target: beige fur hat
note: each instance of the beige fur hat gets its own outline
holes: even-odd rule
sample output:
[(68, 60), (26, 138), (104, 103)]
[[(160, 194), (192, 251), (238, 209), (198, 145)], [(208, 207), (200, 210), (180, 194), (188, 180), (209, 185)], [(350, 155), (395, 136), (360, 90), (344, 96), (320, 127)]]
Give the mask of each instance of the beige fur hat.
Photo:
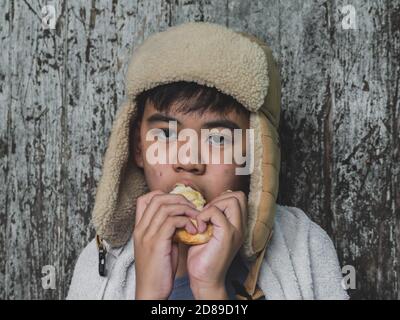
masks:
[(102, 176), (97, 189), (92, 221), (98, 236), (113, 247), (124, 245), (131, 236), (134, 228), (136, 198), (148, 191), (142, 170), (136, 167), (130, 149), (130, 135), (136, 112), (136, 97), (143, 91), (160, 85), (178, 81), (191, 81), (217, 89), (233, 97), (251, 112), (250, 127), (254, 129), (255, 146), (254, 151), (254, 169), (250, 179), (250, 191), (248, 197), (248, 222), (244, 244), (240, 252), (252, 264), (244, 287), (247, 293), (237, 297), (241, 299), (257, 299), (263, 294), (257, 286), (258, 275), (265, 252), (272, 233), (279, 183), (280, 159), (280, 148), (278, 130), (280, 114), (280, 81), (279, 72), (271, 51), (265, 43), (250, 35), (234, 31), (218, 24), (199, 22), (191, 22), (172, 27), (164, 31), (151, 35), (135, 50), (127, 72), (126, 81), (127, 100), (119, 109), (113, 127), (104, 159)]

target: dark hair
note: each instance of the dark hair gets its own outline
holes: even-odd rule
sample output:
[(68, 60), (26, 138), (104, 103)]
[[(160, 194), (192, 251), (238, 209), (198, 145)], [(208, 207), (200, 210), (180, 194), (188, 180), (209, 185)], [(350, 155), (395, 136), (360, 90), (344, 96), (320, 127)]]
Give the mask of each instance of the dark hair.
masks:
[(155, 109), (161, 112), (167, 112), (174, 103), (177, 112), (182, 112), (186, 114), (192, 112), (202, 114), (207, 111), (215, 112), (221, 114), (225, 114), (231, 111), (235, 111), (240, 114), (242, 113), (247, 114), (249, 111), (240, 103), (235, 99), (229, 95), (225, 94), (213, 87), (210, 87), (193, 82), (180, 81), (157, 86), (145, 91), (138, 95), (137, 99), (137, 115), (136, 119), (140, 121), (142, 119), (146, 102), (150, 102), (154, 105)]

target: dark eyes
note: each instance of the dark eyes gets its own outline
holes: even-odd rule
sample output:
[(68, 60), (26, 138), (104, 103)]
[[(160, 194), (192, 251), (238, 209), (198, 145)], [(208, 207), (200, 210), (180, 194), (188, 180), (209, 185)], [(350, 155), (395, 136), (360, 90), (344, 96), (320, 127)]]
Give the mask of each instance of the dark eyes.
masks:
[(213, 134), (207, 137), (209, 138), (207, 139), (211, 145), (221, 146), (227, 144), (231, 143), (231, 139), (228, 137), (224, 135), (220, 134)]
[[(232, 138), (233, 137), (218, 133), (210, 133), (206, 138), (206, 142), (213, 146), (222, 146), (227, 145), (232, 143)], [(168, 142), (176, 141), (178, 137), (178, 134), (174, 131), (170, 130), (167, 128), (159, 128), (155, 134), (159, 141), (170, 141)]]
[(170, 130), (167, 128), (162, 128), (164, 129), (159, 129), (157, 134), (155, 135), (157, 136), (159, 140), (168, 141), (176, 140), (177, 136), (177, 135), (174, 131)]

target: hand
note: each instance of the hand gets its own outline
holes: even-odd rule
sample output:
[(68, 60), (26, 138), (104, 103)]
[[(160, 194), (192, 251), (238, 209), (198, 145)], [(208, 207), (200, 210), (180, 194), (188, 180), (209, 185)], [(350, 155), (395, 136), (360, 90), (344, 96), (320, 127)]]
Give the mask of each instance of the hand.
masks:
[(206, 205), (201, 213), (196, 216), (199, 232), (204, 232), (206, 228), (206, 222), (211, 222), (213, 225), (213, 235), (209, 242), (201, 245), (197, 245), (189, 247), (187, 265), (191, 287), (193, 293), (196, 299), (227, 299), (225, 287), (225, 280), (226, 274), (235, 256), (243, 243), (244, 239), (245, 222), (247, 218), (247, 201), (244, 192), (225, 192)]
[(136, 280), (136, 288), (135, 299), (154, 299), (156, 300), (167, 299), (172, 290), (178, 263), (178, 244), (171, 242), (176, 229), (185, 227), (189, 233), (196, 234), (197, 230), (187, 215), (195, 216), (199, 214), (194, 205), (181, 195), (166, 194), (160, 191), (154, 191), (138, 198), (137, 203), (134, 233), (133, 231)]

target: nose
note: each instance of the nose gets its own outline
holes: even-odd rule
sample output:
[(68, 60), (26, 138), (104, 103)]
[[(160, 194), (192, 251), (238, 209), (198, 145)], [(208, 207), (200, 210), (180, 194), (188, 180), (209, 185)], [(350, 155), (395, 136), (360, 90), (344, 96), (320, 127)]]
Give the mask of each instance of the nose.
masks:
[(193, 162), (186, 163), (182, 163), (178, 161), (177, 163), (173, 165), (173, 170), (174, 168), (175, 172), (186, 172), (191, 173), (197, 175), (203, 175), (205, 172), (205, 168), (206, 168), (205, 164), (199, 163), (191, 163)]
[(173, 169), (177, 172), (186, 172), (191, 173), (197, 175), (203, 175), (205, 172), (206, 168), (206, 164), (202, 163), (200, 155), (195, 151), (198, 149), (191, 149), (192, 151), (189, 155), (185, 152), (178, 152), (177, 159), (176, 157), (175, 162), (173, 165)]
[(187, 132), (183, 130), (180, 134), (187, 138), (186, 140), (178, 141), (177, 144), (177, 151), (175, 161), (173, 165), (173, 169), (177, 172), (186, 172), (197, 175), (203, 175), (206, 170), (206, 164), (202, 163), (201, 156), (201, 148), (199, 148), (199, 138), (196, 132), (191, 131)]

